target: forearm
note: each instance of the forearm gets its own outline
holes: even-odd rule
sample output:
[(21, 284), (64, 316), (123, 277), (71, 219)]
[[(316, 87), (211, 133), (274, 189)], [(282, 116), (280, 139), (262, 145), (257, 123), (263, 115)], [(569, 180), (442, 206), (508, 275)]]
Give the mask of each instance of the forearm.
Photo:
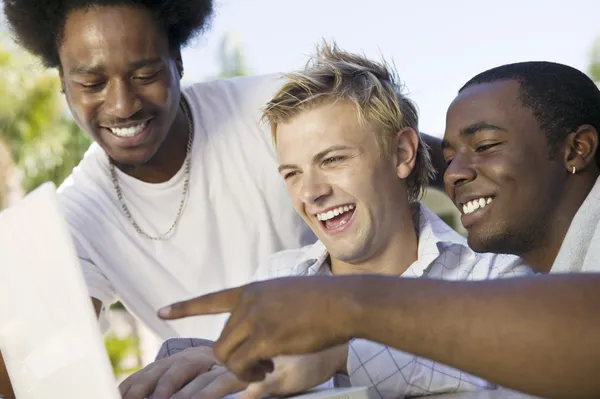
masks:
[(2, 396), (6, 399), (15, 399), (14, 393), (12, 387), (4, 361), (4, 360), (0, 351), (0, 398)]
[(352, 276), (349, 282), (354, 293), (349, 308), (358, 310), (352, 326), (347, 326), (354, 336), (378, 342), (455, 367), (503, 386), (546, 397), (597, 397), (600, 392), (600, 380), (596, 376), (600, 360), (600, 275), (542, 276), (478, 282), (451, 282), (438, 280), (389, 278), (381, 276)]
[(431, 186), (435, 188), (444, 191), (444, 184), (443, 177), (447, 167), (447, 165), (442, 153), (441, 140), (438, 138), (421, 132), (422, 137), (425, 142), (429, 147), (429, 152), (432, 162), (433, 166), (437, 173), (430, 183)]

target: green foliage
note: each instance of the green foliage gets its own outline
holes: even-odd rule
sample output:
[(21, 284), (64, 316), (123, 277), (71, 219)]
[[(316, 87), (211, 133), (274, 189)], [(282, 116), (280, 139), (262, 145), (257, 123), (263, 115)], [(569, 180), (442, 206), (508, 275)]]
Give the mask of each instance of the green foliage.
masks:
[(52, 181), (58, 185), (69, 175), (73, 167), (78, 163), (91, 142), (89, 138), (82, 133), (67, 113), (64, 101), (60, 96), (60, 82), (56, 71), (48, 70), (42, 67), (38, 61), (14, 45), (4, 37), (0, 42), (0, 117), (0, 138), (8, 147), (21, 176), (21, 183), (27, 193), (45, 181)]
[(228, 34), (223, 37), (219, 56), (221, 67), (221, 71), (218, 76), (224, 78), (249, 75), (250, 73), (246, 60), (241, 42), (241, 41), (236, 34)]
[(593, 80), (600, 83), (600, 37), (595, 40), (595, 41), (592, 47), (590, 63), (588, 69), (588, 73)]
[(139, 345), (139, 340), (131, 336), (121, 338), (114, 334), (110, 333), (104, 337), (105, 345), (112, 368), (115, 376), (126, 374), (139, 370), (139, 367), (129, 368), (123, 366), (123, 362), (128, 356), (132, 356), (139, 358), (140, 354)]

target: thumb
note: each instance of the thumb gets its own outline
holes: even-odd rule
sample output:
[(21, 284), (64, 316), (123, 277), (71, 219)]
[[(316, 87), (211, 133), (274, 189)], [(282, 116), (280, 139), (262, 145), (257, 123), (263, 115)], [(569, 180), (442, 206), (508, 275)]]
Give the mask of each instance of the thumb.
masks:
[(254, 382), (256, 383), (251, 383), (247, 386), (245, 390), (240, 393), (237, 399), (259, 399), (267, 394), (267, 390), (264, 382)]

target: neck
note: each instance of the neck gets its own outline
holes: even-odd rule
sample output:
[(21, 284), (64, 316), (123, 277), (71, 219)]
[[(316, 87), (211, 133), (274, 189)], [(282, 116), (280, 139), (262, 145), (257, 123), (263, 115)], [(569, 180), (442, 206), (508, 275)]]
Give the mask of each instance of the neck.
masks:
[[(418, 258), (418, 238), (415, 227), (418, 222), (418, 206), (415, 213), (410, 206), (404, 206), (399, 218), (395, 219), (397, 228), (390, 236), (387, 245), (383, 248), (375, 253), (369, 255), (368, 259), (356, 262), (345, 262), (331, 257), (331, 266), (332, 274), (336, 275), (345, 274), (377, 274), (398, 276), (404, 273)], [(413, 212), (417, 216), (413, 221)]]
[(545, 233), (536, 241), (530, 250), (525, 253), (520, 255), (527, 264), (537, 272), (542, 273), (548, 273), (551, 269), (575, 215), (591, 191), (598, 177), (596, 174), (593, 179), (583, 175), (579, 176), (574, 176), (575, 181), (563, 191), (568, 194), (549, 218), (548, 226), (544, 226)]
[(182, 167), (186, 157), (189, 137), (189, 121), (180, 106), (178, 112), (168, 133), (162, 144), (152, 158), (143, 164), (134, 166), (128, 165), (115, 165), (123, 172), (139, 180), (149, 183), (161, 183), (170, 180)]

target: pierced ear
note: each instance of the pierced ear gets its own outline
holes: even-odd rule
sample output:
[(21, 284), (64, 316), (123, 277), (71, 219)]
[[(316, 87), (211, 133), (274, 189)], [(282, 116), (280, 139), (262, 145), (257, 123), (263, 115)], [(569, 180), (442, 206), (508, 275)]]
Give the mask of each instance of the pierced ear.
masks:
[(396, 163), (397, 175), (402, 179), (406, 179), (411, 173), (415, 165), (419, 143), (419, 138), (418, 134), (414, 129), (407, 127), (397, 132), (394, 143), (395, 147), (395, 152), (394, 152)]
[(574, 174), (587, 168), (589, 164), (595, 162), (595, 155), (598, 150), (599, 133), (592, 125), (582, 125), (575, 131), (569, 134), (566, 139), (565, 166), (569, 173), (573, 173)]

